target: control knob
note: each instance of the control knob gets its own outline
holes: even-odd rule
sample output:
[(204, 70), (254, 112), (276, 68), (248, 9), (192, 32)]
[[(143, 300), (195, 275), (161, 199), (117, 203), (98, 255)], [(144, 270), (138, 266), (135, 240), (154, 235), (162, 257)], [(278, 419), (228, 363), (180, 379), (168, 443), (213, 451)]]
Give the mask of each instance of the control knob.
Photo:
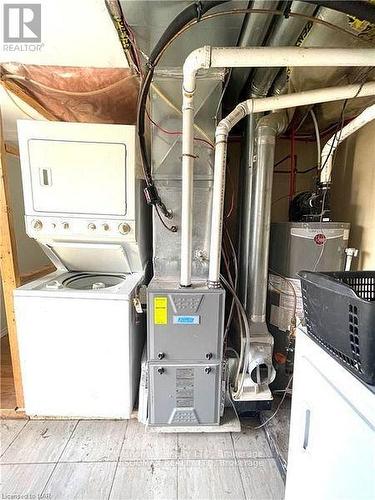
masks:
[(93, 223), (89, 223), (88, 225), (88, 229), (90, 230), (94, 230), (96, 229), (96, 225)]
[(124, 234), (128, 234), (131, 230), (131, 227), (126, 223), (121, 223), (118, 227), (120, 233), (126, 235)]
[(31, 224), (33, 228), (33, 229), (37, 230), (41, 230), (43, 226), (43, 223), (39, 220), (33, 220)]
[(68, 228), (69, 230), (69, 223), (65, 222), (63, 223), (62, 224), (63, 229), (67, 230)]

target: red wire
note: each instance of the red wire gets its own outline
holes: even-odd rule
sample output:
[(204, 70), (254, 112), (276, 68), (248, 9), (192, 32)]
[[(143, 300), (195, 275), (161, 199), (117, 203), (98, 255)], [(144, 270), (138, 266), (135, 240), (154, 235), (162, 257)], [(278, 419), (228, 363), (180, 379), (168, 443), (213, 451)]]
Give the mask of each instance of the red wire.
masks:
[(296, 171), (295, 150), (295, 130), (296, 129), (292, 128), (290, 142), (290, 161), (291, 169), (290, 173), (289, 194), (289, 201), (291, 202), (294, 196), (296, 189)]
[[(159, 129), (164, 133), (170, 135), (182, 135), (182, 131), (173, 131), (165, 129), (153, 120), (150, 116), (148, 111), (146, 109), (146, 112), (147, 116), (151, 123)], [(201, 138), (195, 137), (194, 136), (194, 140), (197, 141), (202, 142), (206, 144), (211, 148), (214, 149), (214, 145), (210, 142), (207, 140)]]

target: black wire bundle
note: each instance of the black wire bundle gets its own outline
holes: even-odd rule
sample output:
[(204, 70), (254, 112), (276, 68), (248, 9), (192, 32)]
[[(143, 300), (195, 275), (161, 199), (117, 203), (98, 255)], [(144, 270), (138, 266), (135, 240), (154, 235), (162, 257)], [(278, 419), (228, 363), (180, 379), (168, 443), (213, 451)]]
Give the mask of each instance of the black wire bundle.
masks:
[(140, 91), (137, 112), (137, 128), (139, 139), (142, 165), (146, 184), (145, 193), (146, 199), (149, 205), (157, 206), (165, 217), (171, 218), (171, 214), (160, 198), (158, 194), (152, 178), (150, 163), (147, 153), (145, 134), (145, 125), (146, 107), (147, 99), (155, 68), (165, 48), (175, 35), (190, 22), (195, 19), (199, 20), (201, 16), (214, 7), (228, 1), (229, 0), (216, 1), (194, 2), (179, 13), (166, 29), (154, 48), (147, 63), (147, 67)]

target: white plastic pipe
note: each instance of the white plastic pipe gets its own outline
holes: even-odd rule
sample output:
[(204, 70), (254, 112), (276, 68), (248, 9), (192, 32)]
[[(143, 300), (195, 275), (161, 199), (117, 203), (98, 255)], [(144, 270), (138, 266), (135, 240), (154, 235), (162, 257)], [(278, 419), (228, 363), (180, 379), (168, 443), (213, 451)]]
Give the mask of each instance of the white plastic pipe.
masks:
[(338, 134), (335, 133), (327, 142), (322, 150), (321, 159), (322, 170), (320, 176), (320, 181), (325, 184), (331, 183), (331, 178), (334, 154), (339, 144), (365, 125), (375, 119), (375, 103), (364, 110), (364, 111), (344, 127), (341, 130)]
[(209, 286), (214, 287), (219, 285), (222, 229), (225, 183), (227, 140), (230, 130), (243, 118), (248, 114), (279, 110), (306, 105), (365, 96), (375, 95), (375, 82), (369, 82), (361, 87), (357, 84), (340, 87), (333, 87), (265, 98), (250, 99), (241, 103), (225, 118), (218, 124), (215, 135), (215, 153), (213, 199), (211, 225), (210, 259), (209, 270)]
[(183, 119), (182, 158), (182, 202), (181, 225), (181, 275), (180, 280), (181, 286), (191, 286), (192, 232), (193, 171), (194, 159), (193, 127), (194, 121), (194, 94), (196, 86), (196, 75), (199, 69), (206, 69), (212, 67), (271, 67), (324, 66), (373, 66), (375, 59), (375, 49), (355, 49), (276, 47), (250, 47), (218, 48), (206, 46), (191, 52), (183, 65), (183, 103), (182, 107)]

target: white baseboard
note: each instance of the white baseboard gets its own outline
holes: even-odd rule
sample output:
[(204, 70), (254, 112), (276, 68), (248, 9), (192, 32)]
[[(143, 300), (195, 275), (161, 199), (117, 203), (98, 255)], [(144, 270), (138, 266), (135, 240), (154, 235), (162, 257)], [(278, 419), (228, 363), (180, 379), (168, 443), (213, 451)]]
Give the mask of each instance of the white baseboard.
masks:
[(0, 331), (0, 338), (2, 338), (8, 334), (7, 328), (6, 327), (4, 328)]

